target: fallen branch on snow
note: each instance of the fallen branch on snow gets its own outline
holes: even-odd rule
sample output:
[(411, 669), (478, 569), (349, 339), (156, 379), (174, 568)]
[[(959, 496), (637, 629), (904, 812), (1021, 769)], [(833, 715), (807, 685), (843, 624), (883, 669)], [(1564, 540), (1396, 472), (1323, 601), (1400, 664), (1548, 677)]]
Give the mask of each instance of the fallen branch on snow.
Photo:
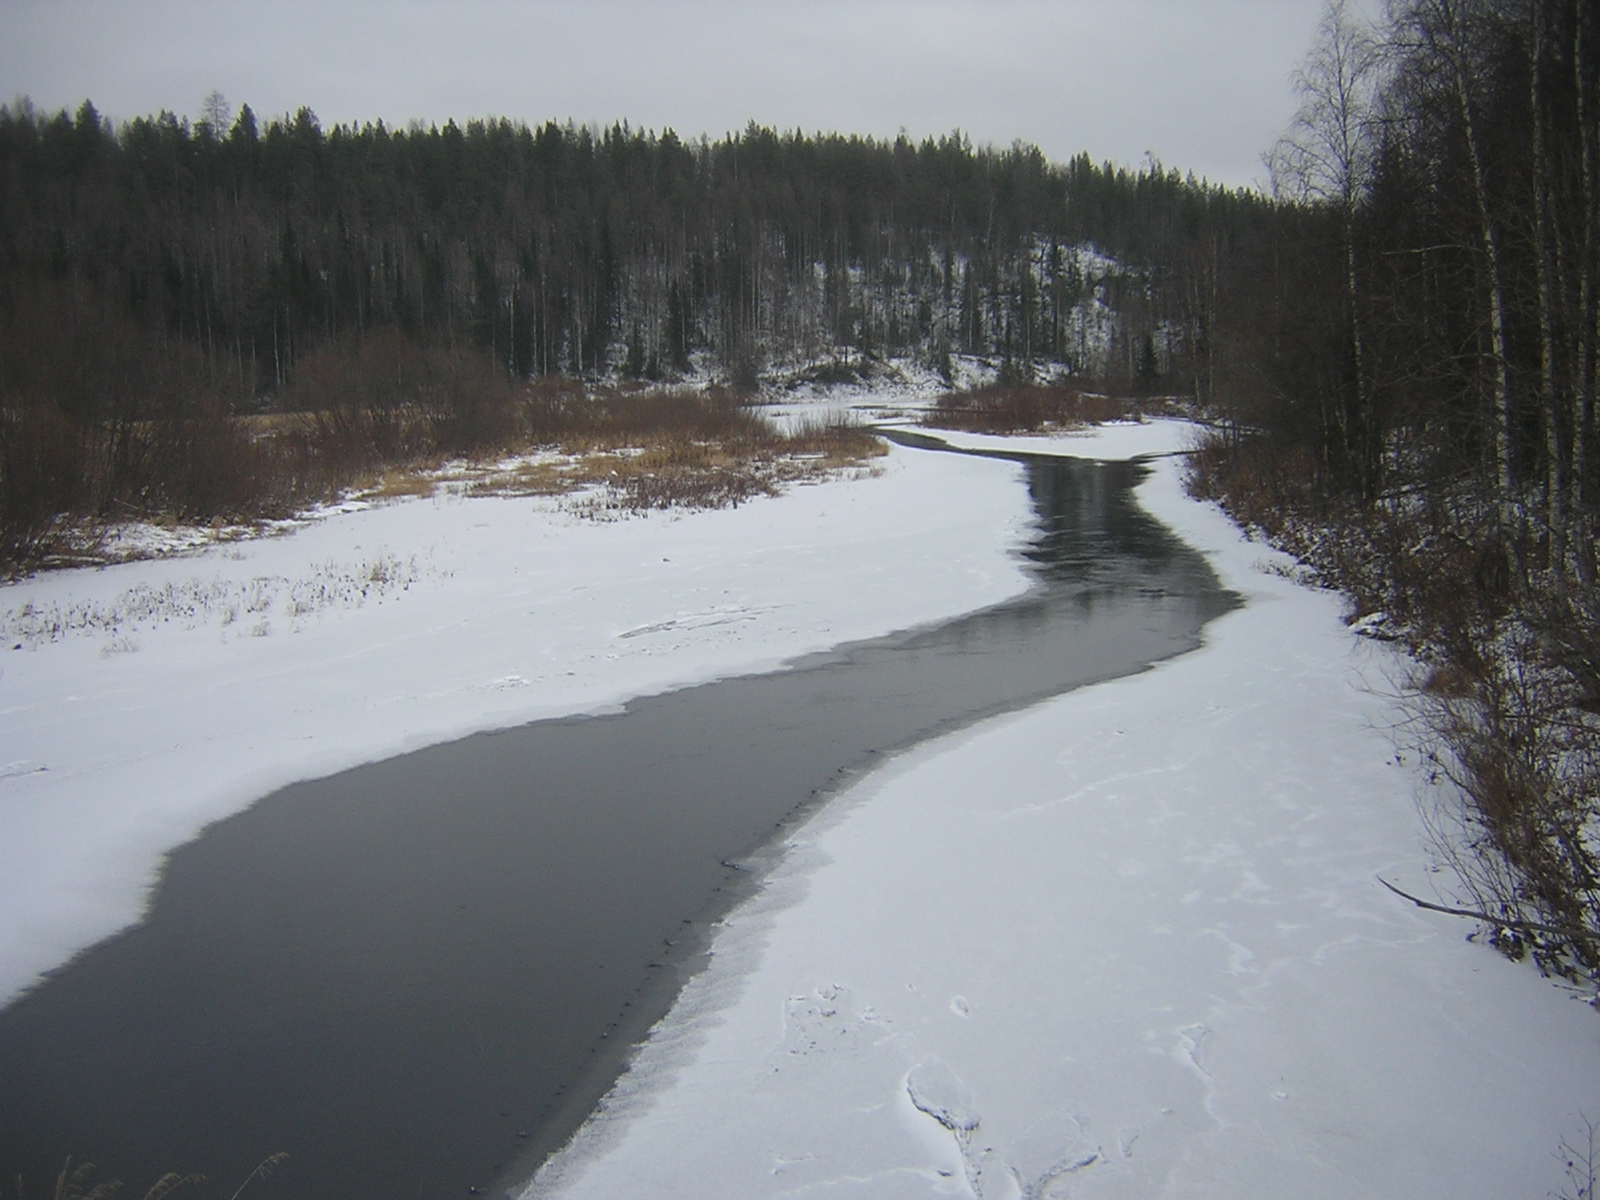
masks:
[(1374, 876), (1382, 885), (1392, 892), (1421, 908), (1450, 915), (1476, 919), (1498, 927), (1552, 934), (1568, 938), (1600, 942), (1600, 933), (1566, 927), (1495, 917), (1482, 911), (1452, 908), (1429, 902), (1408, 893), (1391, 884), (1380, 876)]

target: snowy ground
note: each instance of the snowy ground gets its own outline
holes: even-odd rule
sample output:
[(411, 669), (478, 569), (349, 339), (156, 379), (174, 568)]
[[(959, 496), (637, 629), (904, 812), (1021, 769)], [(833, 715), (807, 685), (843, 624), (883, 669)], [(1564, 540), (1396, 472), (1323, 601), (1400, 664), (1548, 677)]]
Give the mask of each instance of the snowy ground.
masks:
[[(1600, 1115), (1600, 1017), (1577, 996), (1465, 939), (1471, 925), (1406, 906), (1376, 883), (1379, 874), (1429, 896), (1439, 886), (1416, 809), (1429, 787), (1404, 745), (1392, 686), (1406, 668), (1387, 648), (1355, 637), (1341, 625), (1338, 598), (1293, 584), (1278, 556), (1245, 541), (1220, 514), (1181, 495), (1176, 461), (1167, 458), (1141, 490), (1141, 501), (1203, 551), (1247, 605), (1210, 626), (1205, 648), (1139, 676), (1097, 686), (911, 750), (837, 800), (796, 837), (763, 892), (724, 922), (708, 969), (694, 980), (597, 1116), (536, 1181), (531, 1193), (581, 1197), (928, 1197), (1504, 1198), (1575, 1194), (1556, 1148)], [(1064, 451), (1110, 457), (1173, 442), (1170, 427), (1152, 424), (1058, 443)]]
[(164, 853), (276, 787), (480, 730), (614, 705), (631, 697), (737, 673), (766, 670), (800, 654), (969, 611), (1020, 592), (1029, 582), (1014, 554), (1031, 518), (1015, 465), (893, 449), (879, 477), (806, 485), (732, 510), (599, 521), (574, 517), (553, 499), (446, 497), (344, 507), (283, 536), (211, 546), (183, 557), (45, 574), (0, 589), (0, 1002), (139, 915)]
[[(1211, 626), (1201, 652), (909, 751), (836, 802), (799, 835), (763, 894), (727, 921), (714, 955), (608, 1104), (539, 1183), (580, 1196), (829, 1196), (1542, 1197), (1564, 1186), (1556, 1145), (1600, 1113), (1600, 1018), (1574, 996), (1464, 939), (1468, 925), (1408, 907), (1378, 887), (1376, 874), (1428, 895), (1437, 883), (1415, 809), (1422, 773), (1394, 751), (1389, 684), (1404, 664), (1342, 628), (1337, 598), (1296, 586), (1212, 509), (1184, 499), (1168, 458), (1140, 492), (1149, 508), (1204, 551), (1248, 605)], [(1018, 470), (1009, 463), (894, 449), (882, 477), (804, 487), (730, 511), (593, 523), (542, 500), (445, 497), (336, 511), (294, 533), (164, 560), (53, 574), (0, 589), (0, 997), (136, 917), (163, 852), (278, 785), (473, 731), (616, 704), (630, 696), (776, 664), (799, 653), (968, 610), (1019, 592), (1027, 582), (1013, 553), (1029, 522)], [(1178, 448), (1183, 430), (1154, 422), (1061, 439), (958, 439), (1104, 457)]]

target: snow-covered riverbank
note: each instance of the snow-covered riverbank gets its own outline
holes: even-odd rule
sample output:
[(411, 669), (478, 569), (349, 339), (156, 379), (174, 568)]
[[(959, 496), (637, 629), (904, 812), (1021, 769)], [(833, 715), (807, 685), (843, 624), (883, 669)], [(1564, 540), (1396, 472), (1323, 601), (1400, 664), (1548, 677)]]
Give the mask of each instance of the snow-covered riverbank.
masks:
[(0, 1000), (137, 917), (165, 852), (277, 787), (472, 732), (615, 705), (629, 698), (723, 676), (767, 670), (794, 656), (971, 610), (1021, 592), (1029, 582), (1013, 550), (1026, 535), (1031, 513), (1014, 464), (894, 449), (878, 477), (813, 484), (731, 510), (598, 521), (571, 516), (552, 500), (444, 497), (335, 511), (287, 536), (215, 546), (190, 556), (42, 575), (0, 589)]
[[(1577, 996), (1465, 939), (1470, 924), (1407, 907), (1377, 884), (1379, 874), (1427, 895), (1446, 880), (1428, 872), (1429, 852), (1416, 807), (1425, 775), (1390, 739), (1403, 714), (1389, 690), (1406, 668), (1387, 648), (1354, 637), (1339, 621), (1339, 599), (1292, 583), (1279, 556), (1248, 542), (1216, 511), (1182, 496), (1176, 463), (1166, 459), (1141, 489), (1141, 501), (1209, 557), (1247, 606), (1211, 625), (1202, 651), (912, 750), (857, 786), (798, 834), (766, 891), (727, 920), (709, 969), (694, 980), (600, 1113), (541, 1175), (533, 1192), (579, 1197), (923, 1197), (1540, 1197), (1571, 1188), (1556, 1146), (1600, 1114), (1600, 1018)], [(1057, 448), (1109, 457), (1164, 442), (1160, 426), (1070, 441)]]
[[(1468, 924), (1409, 908), (1378, 886), (1377, 874), (1429, 896), (1437, 884), (1415, 802), (1425, 775), (1389, 738), (1402, 713), (1388, 693), (1405, 664), (1342, 627), (1337, 598), (1296, 585), (1280, 559), (1180, 492), (1176, 460), (1161, 459), (1140, 500), (1204, 553), (1247, 606), (1213, 624), (1201, 651), (906, 752), (801, 829), (767, 890), (725, 922), (710, 969), (697, 977), (598, 1118), (541, 1178), (540, 1189), (585, 1196), (872, 1196), (1541, 1197), (1563, 1188), (1557, 1142), (1600, 1114), (1600, 1019), (1575, 996), (1465, 939)], [(135, 918), (165, 851), (279, 785), (471, 732), (608, 705), (986, 605), (1027, 586), (1015, 552), (1031, 520), (1016, 466), (1002, 461), (894, 449), (883, 477), (814, 485), (732, 511), (592, 523), (539, 500), (438, 498), (333, 513), (289, 536), (214, 547), (189, 557), (51, 575), (0, 588), (0, 997)], [(1181, 448), (1182, 426), (1157, 422), (1053, 440), (949, 436), (964, 445), (1117, 457)]]

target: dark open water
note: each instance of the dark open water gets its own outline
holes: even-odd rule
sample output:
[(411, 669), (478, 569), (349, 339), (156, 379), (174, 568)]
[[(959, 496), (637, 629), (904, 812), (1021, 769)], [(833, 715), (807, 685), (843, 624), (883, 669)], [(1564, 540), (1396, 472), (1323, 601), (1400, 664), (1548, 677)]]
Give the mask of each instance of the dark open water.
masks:
[(67, 1154), (96, 1162), (134, 1200), (164, 1171), (203, 1172), (210, 1182), (188, 1194), (226, 1199), (265, 1156), (287, 1150), (288, 1161), (246, 1189), (245, 1200), (408, 1200), (503, 1190), (575, 1130), (701, 958), (706, 927), (751, 886), (739, 863), (887, 753), (979, 719), (1194, 648), (1203, 624), (1233, 606), (1205, 563), (1133, 504), (1137, 465), (1022, 459), (1040, 530), (1026, 553), (1039, 582), (1022, 598), (939, 625), (839, 648), (772, 675), (735, 679), (634, 701), (617, 715), (549, 721), (466, 739), (278, 791), (172, 853), (145, 922), (85, 952), (0, 1015), (0, 1195), (22, 1174), (30, 1196), (47, 1195)]

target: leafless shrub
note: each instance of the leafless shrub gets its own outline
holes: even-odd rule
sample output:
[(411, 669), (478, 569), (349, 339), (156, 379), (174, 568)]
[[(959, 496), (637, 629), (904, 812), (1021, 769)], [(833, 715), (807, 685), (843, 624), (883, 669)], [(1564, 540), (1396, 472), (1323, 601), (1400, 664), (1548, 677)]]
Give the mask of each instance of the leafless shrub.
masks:
[(134, 513), (220, 514), (255, 505), (262, 480), (273, 475), (270, 466), (226, 416), (228, 402), (197, 350), (180, 342), (169, 342), (106, 306), (104, 299), (67, 283), (40, 281), (0, 297), (0, 573), (44, 560), (61, 546), (65, 530)]
[[(801, 477), (820, 475), (880, 452), (876, 439), (861, 430), (825, 425), (781, 435), (732, 390), (625, 387), (589, 389), (572, 380), (545, 379), (516, 387), (484, 353), (416, 344), (392, 328), (328, 343), (301, 360), (274, 413), (234, 417), (181, 346), (171, 362), (152, 359), (127, 325), (89, 313), (78, 321), (116, 350), (115, 362), (84, 379), (63, 369), (72, 347), (53, 344), (48, 360), (0, 355), (0, 571), (12, 573), (56, 561), (77, 561), (94, 540), (86, 528), (131, 518), (187, 522), (244, 522), (282, 515), (351, 487), (390, 497), (427, 491), (441, 463), (545, 448), (568, 458), (566, 463), (528, 465), (510, 478), (479, 479), (471, 486), (484, 491), (555, 493), (599, 485), (613, 510), (736, 505)], [(0, 312), (0, 352), (25, 342), (15, 325), (38, 326), (38, 310)], [(182, 395), (168, 405), (146, 394)], [(50, 311), (77, 312), (63, 299)]]
[(42, 556), (53, 542), (60, 516), (79, 507), (83, 473), (83, 448), (71, 424), (52, 408), (20, 405), (14, 408), (0, 406), (0, 564), (31, 562)]
[(1352, 619), (1377, 614), (1422, 666), (1414, 698), (1417, 736), (1450, 801), (1425, 813), (1438, 852), (1452, 867), (1477, 909), (1508, 923), (1541, 924), (1572, 933), (1528, 933), (1507, 923), (1489, 929), (1489, 941), (1513, 958), (1532, 957), (1543, 970), (1569, 978), (1600, 977), (1600, 604), (1593, 591), (1512, 566), (1531, 559), (1530, 548), (1505, 543), (1492, 505), (1464, 491), (1336, 504), (1319, 495), (1304, 457), (1249, 438), (1238, 444), (1217, 437), (1192, 454), (1190, 488), (1197, 494), (1222, 501), (1233, 515), (1309, 565), (1318, 581), (1346, 593)]
[(1600, 1124), (1580, 1115), (1584, 1133), (1575, 1139), (1563, 1138), (1556, 1153), (1563, 1163), (1567, 1182), (1562, 1191), (1556, 1194), (1556, 1200), (1595, 1200), (1600, 1194), (1595, 1190), (1600, 1180)]
[[(1417, 697), (1429, 759), (1452, 787), (1454, 811), (1436, 809), (1430, 822), (1435, 842), (1479, 910), (1507, 923), (1489, 928), (1489, 941), (1515, 960), (1531, 955), (1543, 970), (1571, 979), (1600, 972), (1600, 893), (1596, 889), (1597, 850), (1594, 790), (1600, 771), (1595, 755), (1597, 724), (1586, 714), (1575, 714), (1563, 704), (1563, 682), (1536, 663), (1508, 656), (1507, 661), (1470, 672), (1450, 671), (1448, 688), (1437, 687), (1438, 671)], [(1584, 937), (1520, 930), (1515, 925), (1530, 921), (1576, 932)]]
[(1134, 401), (1053, 385), (1022, 383), (996, 383), (970, 391), (954, 392), (944, 395), (924, 417), (924, 425), (998, 434), (1071, 427), (1138, 416), (1141, 410)]
[(512, 385), (484, 354), (417, 345), (390, 327), (327, 345), (301, 363), (284, 400), (291, 409), (315, 414), (316, 445), (330, 461), (349, 467), (374, 466), (430, 453), (459, 454), (503, 447), (515, 438), (516, 426)]
[(577, 450), (594, 445), (645, 445), (677, 437), (693, 441), (768, 443), (776, 436), (770, 426), (730, 391), (715, 387), (701, 391), (686, 389), (601, 389), (591, 392), (563, 390), (551, 394), (550, 384), (530, 390), (518, 431), (526, 441)]

